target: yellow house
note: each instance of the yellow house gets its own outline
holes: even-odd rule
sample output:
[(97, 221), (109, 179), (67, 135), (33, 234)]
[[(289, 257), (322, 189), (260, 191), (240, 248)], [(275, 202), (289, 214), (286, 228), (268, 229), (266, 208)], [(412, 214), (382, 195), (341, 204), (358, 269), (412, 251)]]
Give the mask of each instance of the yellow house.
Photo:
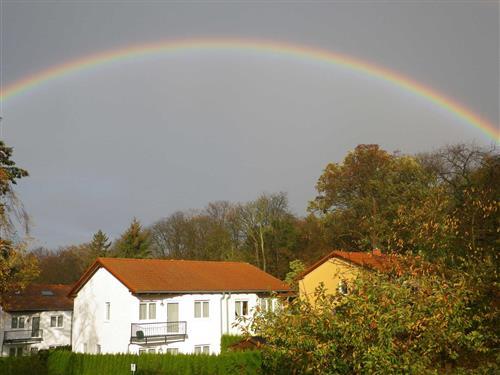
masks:
[(301, 298), (313, 299), (316, 288), (322, 283), (326, 289), (326, 293), (334, 294), (338, 291), (342, 293), (347, 293), (347, 286), (357, 275), (361, 267), (363, 267), (382, 271), (387, 268), (389, 262), (387, 257), (378, 250), (374, 250), (372, 253), (362, 252), (348, 252), (339, 250), (335, 250), (330, 253), (312, 265), (298, 276), (299, 294)]

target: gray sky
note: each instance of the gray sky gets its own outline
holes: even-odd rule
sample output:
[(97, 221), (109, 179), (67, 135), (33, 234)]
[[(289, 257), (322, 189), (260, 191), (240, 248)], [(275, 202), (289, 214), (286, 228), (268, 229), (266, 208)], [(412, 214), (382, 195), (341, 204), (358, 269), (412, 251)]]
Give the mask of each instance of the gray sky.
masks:
[[(328, 162), (339, 162), (347, 151), (362, 143), (377, 143), (391, 151), (415, 152), (430, 150), (448, 143), (475, 141), (486, 146), (492, 142), (485, 135), (446, 112), (394, 86), (339, 68), (251, 53), (216, 51), (139, 59), (107, 65), (57, 79), (6, 102), (2, 109), (4, 139), (15, 148), (14, 159), (31, 174), (17, 189), (33, 219), (36, 245), (56, 246), (87, 241), (99, 227), (116, 238), (136, 215), (146, 225), (179, 209), (201, 208), (213, 200), (248, 201), (262, 192), (287, 191), (294, 211), (301, 216), (314, 194), (314, 184)], [(395, 70), (429, 86), (462, 103), (494, 124), (499, 124), (499, 6), (497, 1), (277, 2), (55, 1), (1, 1), (2, 81), (4, 85), (57, 64), (97, 52), (159, 40), (194, 37), (240, 37), (284, 42), (336, 51)]]

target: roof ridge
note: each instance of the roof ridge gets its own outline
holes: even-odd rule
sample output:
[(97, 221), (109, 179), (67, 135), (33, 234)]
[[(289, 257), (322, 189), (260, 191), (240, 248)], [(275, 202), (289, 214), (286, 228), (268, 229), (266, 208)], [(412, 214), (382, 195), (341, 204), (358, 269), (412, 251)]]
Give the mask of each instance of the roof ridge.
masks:
[(185, 262), (216, 263), (229, 263), (242, 264), (246, 264), (254, 266), (248, 262), (240, 261), (233, 261), (211, 260), (206, 260), (184, 259), (173, 259), (151, 258), (133, 258), (113, 257), (100, 257), (96, 259), (107, 261), (108, 260), (134, 261), (149, 261), (180, 262)]

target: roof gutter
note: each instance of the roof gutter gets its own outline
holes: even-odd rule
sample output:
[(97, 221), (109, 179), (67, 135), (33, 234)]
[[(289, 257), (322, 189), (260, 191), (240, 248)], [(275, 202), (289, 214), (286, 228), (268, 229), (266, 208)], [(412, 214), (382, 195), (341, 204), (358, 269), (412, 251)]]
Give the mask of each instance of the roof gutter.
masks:
[(165, 291), (167, 290), (145, 291), (131, 291), (132, 293), (137, 294), (209, 294), (232, 293), (264, 293), (287, 292), (291, 292), (291, 289), (278, 289), (274, 290), (264, 289), (259, 289), (255, 290), (224, 290), (226, 291), (218, 290), (176, 290), (178, 291), (173, 290)]

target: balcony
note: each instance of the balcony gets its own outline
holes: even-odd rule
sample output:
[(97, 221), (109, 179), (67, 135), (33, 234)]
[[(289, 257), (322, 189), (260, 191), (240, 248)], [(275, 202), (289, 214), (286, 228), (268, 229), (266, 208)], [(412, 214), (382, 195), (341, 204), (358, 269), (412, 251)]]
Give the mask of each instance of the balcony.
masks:
[(174, 321), (172, 322), (139, 323), (131, 323), (131, 336), (130, 343), (138, 344), (159, 343), (171, 343), (185, 340), (187, 336), (187, 321)]
[(43, 340), (43, 330), (13, 330), (9, 331), (4, 331), (4, 343), (24, 343), (39, 342)]

